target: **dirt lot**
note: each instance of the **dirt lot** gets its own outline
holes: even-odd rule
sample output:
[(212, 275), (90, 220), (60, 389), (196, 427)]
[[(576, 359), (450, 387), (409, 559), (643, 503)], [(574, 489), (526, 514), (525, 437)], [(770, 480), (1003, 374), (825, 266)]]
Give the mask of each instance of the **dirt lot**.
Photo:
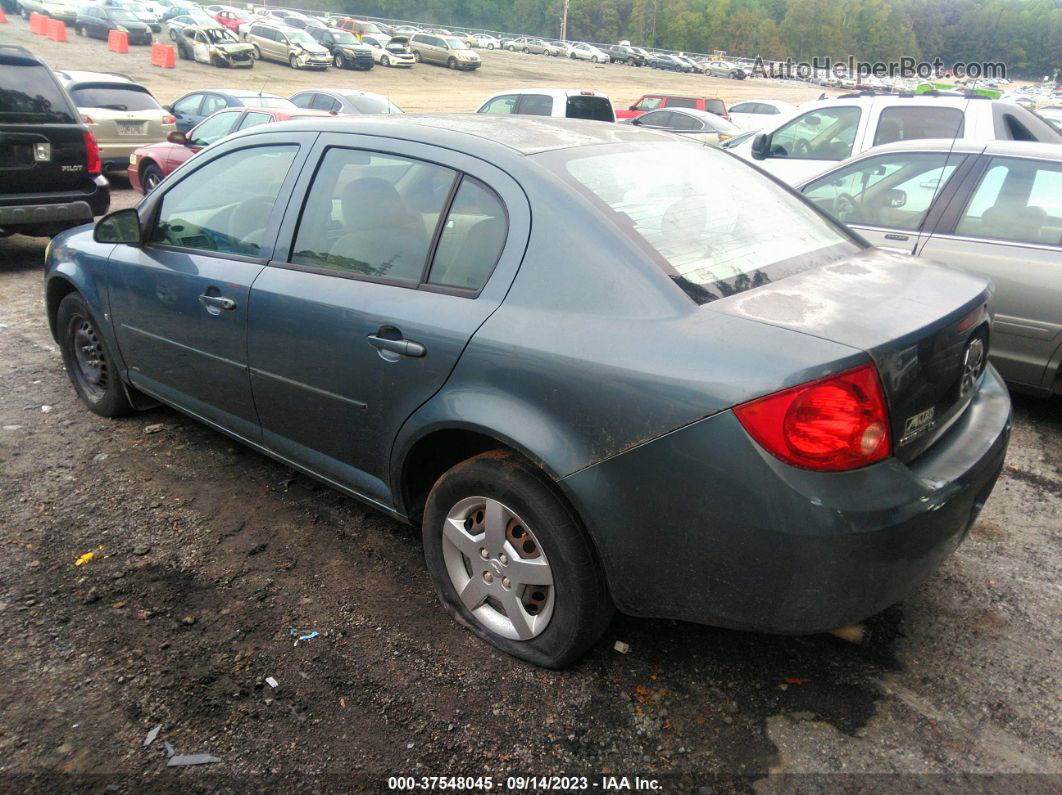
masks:
[[(115, 422), (95, 417), (77, 403), (45, 321), (40, 279), (45, 241), (16, 237), (0, 241), (0, 642), (0, 782), (5, 790), (283, 789), (382, 792), (390, 775), (492, 775), (498, 787), (509, 774), (588, 774), (591, 790), (603, 774), (659, 776), (663, 790), (810, 791), (1057, 791), (1062, 783), (1058, 651), (1062, 646), (1062, 400), (1015, 399), (1015, 433), (1004, 475), (965, 544), (922, 589), (869, 623), (869, 641), (860, 647), (829, 636), (777, 638), (670, 622), (619, 618), (585, 661), (565, 672), (540, 671), (493, 652), (445, 617), (422, 566), (418, 534), (167, 409)], [(635, 70), (495, 54), (477, 75), (421, 67), (409, 74), (343, 74), (350, 85), (392, 89), (393, 99), (411, 109), (466, 107), (496, 88), (538, 80), (601, 87), (623, 102), (659, 85), (705, 85), (705, 78), (676, 78)], [(251, 80), (184, 63), (175, 73), (146, 68), (146, 53), (109, 57), (100, 42), (40, 46), (56, 66), (118, 68), (141, 75), (164, 101), (194, 86)], [(336, 79), (266, 66), (267, 89), (279, 92)], [(211, 753), (222, 761), (199, 768), (167, 768), (164, 741), (180, 754)], [(764, 94), (754, 86), (717, 82), (724, 98)], [(118, 180), (114, 206), (129, 206), (138, 198)], [(294, 646), (290, 628), (319, 631), (321, 636)], [(16, 40), (25, 27), (19, 21), (0, 30)], [(144, 748), (145, 735), (160, 723), (158, 739)], [(627, 656), (612, 650), (617, 639), (631, 645)]]
[[(173, 71), (150, 66), (149, 47), (131, 47), (129, 54), (114, 54), (100, 40), (71, 38), (70, 42), (58, 43), (30, 34), (26, 23), (14, 17), (9, 25), (0, 29), (3, 41), (25, 45), (43, 57), (56, 69), (87, 69), (128, 73), (149, 88), (162, 103), (170, 103), (191, 89), (212, 87), (251, 88), (285, 96), (313, 87), (352, 88), (384, 94), (407, 112), (473, 111), (493, 92), (528, 86), (546, 86), (601, 90), (610, 96), (617, 108), (626, 107), (648, 92), (666, 91), (724, 98), (728, 106), (744, 98), (773, 98), (798, 104), (818, 97), (823, 89), (791, 81), (739, 81), (670, 73), (652, 69), (560, 59), (498, 51), (479, 51), (484, 65), (476, 72), (456, 72), (430, 65), (388, 69), (379, 66), (367, 72), (330, 69), (326, 72), (298, 71), (274, 62), (260, 62), (251, 70), (226, 70), (179, 59)], [(157, 39), (169, 42), (165, 35)]]

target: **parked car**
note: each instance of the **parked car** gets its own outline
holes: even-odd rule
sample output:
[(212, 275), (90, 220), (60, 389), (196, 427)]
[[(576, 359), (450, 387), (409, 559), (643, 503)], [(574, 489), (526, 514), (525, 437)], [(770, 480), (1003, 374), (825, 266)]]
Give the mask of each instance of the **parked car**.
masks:
[(679, 135), (685, 139), (716, 146), (741, 132), (739, 128), (720, 116), (704, 111), (682, 108), (654, 110), (636, 118), (625, 120), (630, 124), (648, 129), (663, 130)]
[(148, 89), (126, 77), (111, 73), (66, 70), (55, 72), (81, 115), (82, 120), (92, 132), (96, 139), (103, 169), (106, 173), (112, 170), (125, 171), (130, 153), (139, 146), (164, 140), (169, 132), (175, 130), (175, 117), (161, 106)]
[(727, 61), (708, 61), (703, 70), (705, 75), (716, 77), (720, 77), (738, 80), (745, 80), (749, 75), (744, 68)]
[(147, 45), (153, 42), (152, 30), (149, 26), (139, 20), (129, 11), (125, 9), (93, 5), (86, 5), (81, 7), (75, 22), (75, 29), (78, 34), (106, 40), (111, 30), (125, 32), (131, 45)]
[(358, 20), (349, 18), (339, 18), (334, 20), (332, 26), (352, 33), (360, 39), (364, 34), (383, 35), (387, 35), (380, 25), (374, 22)]
[(686, 108), (710, 112), (729, 120), (729, 116), (724, 101), (719, 98), (697, 97), (662, 94), (651, 94), (643, 96), (627, 109), (617, 111), (616, 116), (619, 119), (635, 118), (647, 112), (664, 108), (672, 109), (677, 108)]
[(686, 73), (694, 73), (700, 71), (698, 65), (690, 58), (680, 54), (670, 56), (679, 64), (679, 71)]
[(616, 121), (611, 101), (606, 94), (591, 90), (563, 89), (518, 89), (494, 93), (477, 108), (476, 113), (498, 115), (527, 115), (585, 119), (610, 122)]
[(149, 193), (157, 187), (165, 177), (197, 153), (235, 131), (266, 124), (311, 116), (324, 117), (332, 114), (310, 109), (302, 109), (288, 103), (286, 108), (246, 108), (238, 107), (222, 109), (198, 124), (187, 133), (177, 131), (168, 135), (165, 141), (137, 148), (129, 157), (128, 176), (131, 186), (140, 193)]
[(776, 121), (783, 115), (790, 115), (796, 110), (796, 106), (784, 101), (772, 100), (750, 100), (740, 102), (736, 105), (732, 105), (729, 109), (730, 120), (739, 127), (745, 130), (759, 130), (765, 125)]
[(197, 11), (193, 14), (184, 14), (172, 17), (166, 24), (167, 34), (172, 41), (177, 42), (180, 38), (183, 31), (190, 28), (201, 29), (211, 29), (224, 30), (224, 26), (208, 15)]
[[(475, 43), (476, 47), (491, 50), (496, 49), (500, 47), (500, 42), (496, 37), (483, 33), (474, 35)], [(416, 32), (416, 30), (409, 31), (399, 28), (397, 32), (410, 34)]]
[(585, 43), (571, 43), (568, 57), (572, 59), (589, 61), (593, 63), (607, 63), (609, 60), (609, 55), (602, 50), (592, 45)]
[(372, 48), (365, 41), (360, 41), (351, 33), (342, 29), (311, 26), (305, 30), (316, 42), (328, 50), (332, 57), (333, 65), (337, 68), (349, 68), (366, 71), (372, 69), (375, 64)]
[(242, 32), (241, 28), (250, 24), (252, 20), (251, 15), (237, 9), (223, 9), (214, 15), (214, 20), (234, 33), (239, 34)]
[(790, 184), (800, 183), (837, 163), (877, 145), (915, 139), (954, 137), (971, 141), (1017, 140), (1062, 143), (1062, 136), (1033, 113), (1017, 105), (982, 98), (880, 95), (861, 95), (845, 95), (802, 105), (798, 114), (766, 127), (754, 138), (728, 150), (755, 163)]
[(475, 36), (469, 33), (458, 31), (453, 31), (446, 35), (448, 35), (463, 41), (471, 48), (475, 48), (477, 44)]
[(557, 56), (561, 54), (562, 50), (542, 39), (531, 37), (522, 37), (504, 42), (504, 49), (513, 52), (522, 52), (532, 54), (543, 54), (549, 56)]
[(1062, 146), (1006, 141), (985, 143), (947, 139), (902, 142), (875, 148), (803, 184), (799, 189), (813, 202), (879, 246), (921, 256), (992, 280), (996, 290), (991, 359), (1006, 381), (1022, 389), (1046, 394), (1062, 394)]
[(146, 6), (134, 0), (102, 0), (102, 6), (125, 10), (132, 14), (136, 19), (144, 24), (154, 33), (159, 33), (162, 29), (161, 22), (158, 16), (150, 11)]
[(370, 47), (374, 61), (386, 67), (412, 67), (416, 61), (414, 55), (408, 44), (408, 36), (399, 34), (393, 37), (382, 36), (371, 34), (364, 34), (361, 41)]
[[(297, 121), (240, 132), (200, 153), (132, 207), (56, 239), (46, 260), (45, 313), (76, 395), (96, 415), (118, 416), (152, 399), (179, 408), (254, 448), (420, 528), (428, 571), (445, 609), (497, 649), (540, 665), (564, 666), (582, 655), (605, 631), (615, 608), (625, 613), (792, 634), (818, 632), (860, 621), (905, 597), (959, 545), (991, 491), (1006, 455), (1012, 413), (1006, 388), (983, 356), (991, 325), (991, 285), (984, 279), (872, 248), (796, 194), (723, 152), (652, 132), (567, 120), (464, 115)], [(92, 358), (80, 354), (86, 335), (94, 342)]]
[(553, 40), (548, 43), (557, 50), (556, 57), (570, 58), (573, 47), (569, 42), (558, 40)]
[(294, 28), (279, 26), (268, 23), (256, 22), (249, 27), (246, 39), (254, 48), (257, 58), (286, 63), (293, 69), (310, 68), (324, 70), (333, 62), (333, 55), (305, 31)]
[(183, 59), (190, 60), (223, 68), (254, 68), (255, 54), (252, 45), (242, 41), (230, 30), (223, 28), (189, 26), (181, 29), (176, 42), (178, 56)]
[(304, 16), (290, 16), (284, 19), (284, 24), (289, 27), (308, 31), (314, 28), (325, 29), (329, 26), (325, 22), (314, 17)]
[(290, 101), (299, 108), (325, 111), (332, 114), (356, 115), (367, 114), (400, 114), (404, 112), (386, 97), (375, 93), (351, 89), (331, 89), (324, 88), (301, 91), (291, 96)]
[(650, 67), (667, 71), (682, 72), (691, 71), (686, 64), (682, 63), (675, 57), (669, 54), (663, 53), (651, 53), (647, 62)]
[(646, 57), (636, 52), (632, 47), (624, 45), (613, 45), (607, 49), (610, 61), (614, 63), (621, 63), (636, 66), (642, 66), (646, 64)]
[(410, 36), (409, 45), (417, 62), (429, 63), (446, 66), (451, 69), (468, 70), (478, 69), (482, 64), (478, 54), (471, 49), (461, 40), (450, 37), (426, 33), (417, 33)]
[(18, 0), (18, 8), (21, 15), (26, 20), (32, 13), (36, 13), (71, 24), (75, 22), (81, 5), (74, 0)]
[(277, 95), (245, 89), (201, 89), (187, 93), (170, 105), (164, 107), (175, 116), (177, 131), (186, 132), (219, 110), (232, 107), (245, 107), (292, 111), (296, 107), (287, 99)]
[(109, 182), (102, 176), (102, 166), (95, 136), (83, 122), (71, 98), (43, 59), (21, 46), (0, 44), (0, 138), (3, 142), (0, 158), (0, 238), (16, 233), (34, 236), (51, 236), (68, 228), (86, 223), (108, 211), (110, 200)]
[(159, 0), (159, 4), (163, 6), (164, 10), (160, 21), (164, 24), (176, 16), (189, 15), (195, 15), (202, 12), (202, 7), (190, 2), (185, 2), (185, 0)]

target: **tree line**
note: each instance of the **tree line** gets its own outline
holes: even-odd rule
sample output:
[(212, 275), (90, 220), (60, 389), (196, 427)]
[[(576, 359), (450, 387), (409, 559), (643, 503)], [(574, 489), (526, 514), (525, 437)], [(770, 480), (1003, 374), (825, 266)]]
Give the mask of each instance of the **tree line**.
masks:
[[(703, 53), (719, 48), (735, 55), (773, 59), (809, 60), (815, 56), (890, 62), (905, 56), (928, 60), (938, 57), (946, 64), (970, 61), (1005, 62), (1010, 74), (1038, 78), (1062, 68), (1062, 0), (569, 0), (568, 39), (610, 43), (625, 40), (644, 46)], [(564, 0), (295, 0), (305, 7), (431, 23), (454, 28), (471, 27), (557, 38)]]

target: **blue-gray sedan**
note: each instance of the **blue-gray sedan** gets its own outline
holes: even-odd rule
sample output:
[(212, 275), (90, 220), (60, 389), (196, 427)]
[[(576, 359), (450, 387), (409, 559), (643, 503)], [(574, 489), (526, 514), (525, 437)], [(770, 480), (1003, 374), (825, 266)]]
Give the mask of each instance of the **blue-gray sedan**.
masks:
[(986, 357), (991, 335), (990, 285), (980, 278), (871, 248), (795, 193), (729, 154), (633, 128), (570, 120), (471, 116), (300, 120), (254, 128), (212, 145), (173, 173), (139, 204), (54, 239), (47, 261), (46, 310), (74, 387), (91, 411), (112, 417), (162, 402), (402, 520), (421, 523), (428, 568), (445, 608), (478, 635), (511, 654), (550, 667), (574, 660), (600, 636), (614, 611), (781, 633), (815, 633), (862, 619), (899, 600), (958, 546), (991, 491), (1003, 461), (1011, 424), (1008, 395)]

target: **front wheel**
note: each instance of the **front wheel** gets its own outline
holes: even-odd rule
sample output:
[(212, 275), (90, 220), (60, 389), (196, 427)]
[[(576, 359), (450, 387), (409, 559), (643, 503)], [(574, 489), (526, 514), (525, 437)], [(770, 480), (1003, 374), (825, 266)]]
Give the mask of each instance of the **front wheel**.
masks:
[(141, 170), (141, 183), (145, 194), (149, 193), (163, 180), (163, 174), (160, 168), (154, 163), (149, 163)]
[(116, 364), (97, 325), (81, 295), (75, 292), (67, 295), (60, 303), (57, 315), (57, 326), (62, 356), (68, 375), (79, 397), (92, 412), (105, 417), (115, 417), (128, 414), (132, 408), (121, 383)]
[(457, 62), (455, 58), (452, 57), (447, 60), (447, 67), (452, 70), (457, 69)]
[(169, 36), (173, 41), (177, 41), (177, 36), (176, 31), (172, 28), (170, 28), (169, 32)]
[(595, 55), (590, 58), (592, 63), (597, 64), (599, 61), (598, 57)]
[(298, 63), (296, 55), (289, 55), (289, 66), (293, 69), (298, 69)]
[(428, 496), (423, 523), (423, 539), (427, 567), (443, 605), (457, 621), (494, 646), (514, 656), (545, 667), (560, 668), (576, 660), (599, 639), (611, 619), (614, 610), (600, 564), (585, 532), (545, 475), (515, 453), (494, 450), (454, 466), (438, 480)]
[(384, 67), (389, 67), (392, 65), (388, 56), (384, 55), (381, 59), (381, 65), (386, 66)]
[(420, 63), (421, 61), (421, 57), (419, 51), (414, 51), (413, 55), (415, 63)]
[(252, 57), (256, 60), (260, 60), (262, 58), (260, 49), (257, 44), (252, 44)]
[(489, 50), (493, 50), (495, 49), (495, 45), (492, 43), (488, 43), (487, 48)]
[(344, 56), (340, 53), (336, 53), (334, 57), (333, 62), (336, 68), (340, 69), (345, 68), (346, 62)]

